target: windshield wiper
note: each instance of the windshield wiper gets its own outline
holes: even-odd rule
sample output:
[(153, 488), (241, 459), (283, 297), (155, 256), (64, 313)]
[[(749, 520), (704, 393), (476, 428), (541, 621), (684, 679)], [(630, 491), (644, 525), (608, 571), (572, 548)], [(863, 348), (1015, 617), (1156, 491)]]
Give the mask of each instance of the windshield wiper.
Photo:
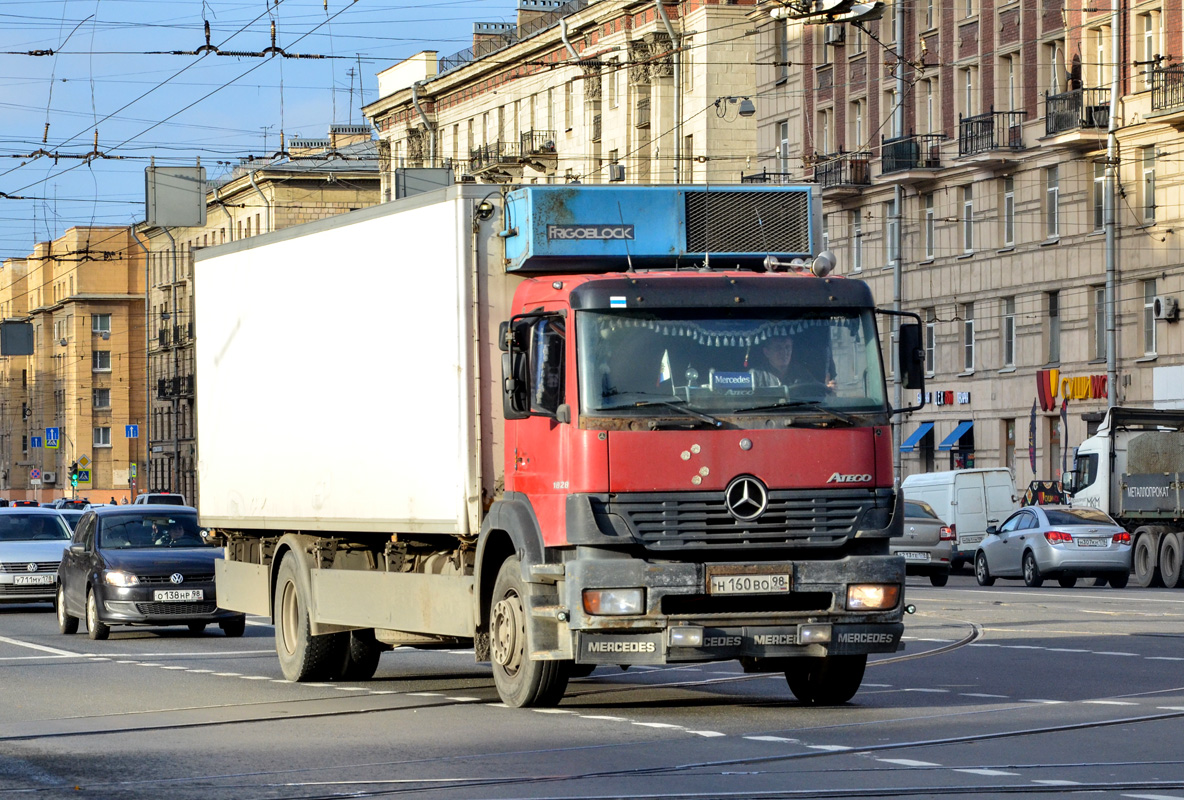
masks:
[(651, 401), (641, 401), (634, 403), (634, 408), (639, 408), (661, 406), (673, 409), (685, 415), (693, 417), (718, 428), (723, 426), (723, 422), (717, 418), (687, 406), (685, 401), (649, 400)]
[(854, 416), (824, 406), (821, 401), (815, 400), (800, 400), (802, 401), (782, 402), (739, 409), (734, 413), (752, 413), (766, 411), (779, 411), (805, 408), (819, 411), (847, 424), (854, 425), (857, 421)]

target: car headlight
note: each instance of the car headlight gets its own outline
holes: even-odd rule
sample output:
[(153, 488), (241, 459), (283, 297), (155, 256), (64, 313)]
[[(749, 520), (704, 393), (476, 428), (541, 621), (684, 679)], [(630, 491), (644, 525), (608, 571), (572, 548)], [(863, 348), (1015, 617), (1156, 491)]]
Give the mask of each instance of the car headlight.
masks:
[(138, 585), (139, 581), (137, 576), (131, 573), (118, 570), (109, 570), (104, 572), (104, 580), (107, 584), (118, 587), (124, 588)]
[(644, 598), (644, 590), (640, 588), (630, 588), (628, 589), (585, 589), (582, 595), (585, 612), (592, 615), (636, 615), (644, 613), (645, 609)]
[(893, 608), (897, 605), (900, 593), (900, 584), (857, 584), (848, 586), (847, 597), (847, 609), (852, 611), (859, 610), (885, 610)]

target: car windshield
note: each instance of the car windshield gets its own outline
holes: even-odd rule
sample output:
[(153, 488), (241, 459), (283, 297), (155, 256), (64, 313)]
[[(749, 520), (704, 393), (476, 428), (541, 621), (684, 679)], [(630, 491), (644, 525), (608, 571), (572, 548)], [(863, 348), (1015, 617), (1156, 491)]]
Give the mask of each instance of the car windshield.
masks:
[(906, 501), (905, 506), (905, 517), (925, 517), (935, 519), (939, 519), (937, 515), (930, 505), (922, 501)]
[(1045, 515), (1051, 525), (1073, 525), (1096, 524), (1115, 525), (1116, 523), (1105, 513), (1095, 509), (1083, 508), (1079, 509), (1045, 509)]
[(99, 547), (103, 549), (132, 549), (170, 547), (207, 547), (207, 543), (201, 537), (195, 514), (114, 514), (101, 517), (99, 532)]
[(20, 514), (0, 514), (0, 541), (59, 540), (69, 539), (71, 534), (64, 520), (56, 513), (32, 514)]
[(659, 312), (632, 310), (578, 312), (579, 377), (581, 413), (592, 416), (671, 416), (672, 405), (716, 415), (783, 412), (796, 414), (833, 411), (852, 413), (884, 412), (886, 408), (880, 353), (872, 314), (869, 310), (844, 309), (824, 314), (769, 308), (741, 312), (712, 309), (675, 309)]

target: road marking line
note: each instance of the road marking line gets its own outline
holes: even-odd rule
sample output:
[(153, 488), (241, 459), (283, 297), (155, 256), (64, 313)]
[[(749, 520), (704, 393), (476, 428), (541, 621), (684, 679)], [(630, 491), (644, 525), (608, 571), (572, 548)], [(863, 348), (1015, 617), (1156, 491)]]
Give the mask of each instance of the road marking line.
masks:
[(1044, 699), (1022, 699), (1017, 702), (1040, 704), (1062, 704), (1067, 701)]
[(986, 776), (1012, 776), (1019, 775), (1019, 773), (985, 768), (963, 768), (952, 770), (958, 772)]
[[(442, 693), (418, 692), (411, 692), (406, 694), (410, 696), (423, 697), (443, 697)], [(308, 685), (314, 685), (313, 683)], [(328, 683), (323, 685), (329, 685)]]
[(688, 729), (687, 732), (693, 734), (705, 737), (722, 737), (727, 735), (721, 732), (711, 731), (692, 730)]
[(1157, 710), (1182, 711), (1184, 711), (1184, 707), (1157, 707)]
[(787, 743), (798, 744), (799, 740), (791, 738), (767, 735), (762, 736), (746, 736), (742, 738), (754, 741)]
[(1082, 703), (1091, 704), (1121, 706), (1133, 706), (1138, 705), (1138, 703), (1125, 701), (1105, 700), (1086, 700)]
[(1091, 651), (1086, 649), (1068, 648), (1046, 648), (1050, 652), (1080, 653), (1086, 653)]
[(1031, 782), (1038, 784), (1050, 786), (1067, 786), (1080, 785), (1080, 782), (1068, 780), (1047, 779), (1045, 780), (1034, 780)]
[(946, 689), (930, 688), (907, 688), (902, 691), (908, 692), (929, 693), (949, 693), (950, 690)]
[(239, 673), (227, 672), (222, 672), (218, 673), (212, 673), (216, 676), (227, 677), (239, 677), (240, 675)]
[(1136, 653), (1125, 652), (1109, 651), (1096, 651), (1095, 654), (1098, 655), (1121, 656), (1128, 657), (1137, 657), (1140, 655)]
[(943, 765), (937, 763), (931, 762), (908, 759), (877, 758), (876, 760), (880, 762), (907, 767), (939, 767)]
[(84, 657), (88, 654), (67, 651), (14, 639), (7, 637), (0, 636), (0, 642), (61, 656), (80, 657)]
[(362, 692), (367, 691), (364, 687), (342, 686), (337, 686), (333, 687), (340, 691), (355, 692)]
[(1181, 795), (1169, 795), (1147, 794), (1125, 794), (1121, 797), (1135, 798), (1142, 800), (1182, 800)]
[(164, 666), (158, 663), (148, 662), (135, 662), (135, 665), (143, 667), (150, 667), (154, 668)]
[(685, 728), (680, 725), (656, 722), (632, 722), (632, 724), (637, 726), (664, 729), (677, 729), (681, 730)]
[(1148, 660), (1180, 661), (1184, 661), (1184, 657), (1172, 657), (1154, 656), (1149, 657), (1144, 657)]
[(616, 721), (627, 721), (626, 718), (604, 715), (581, 715), (581, 718), (593, 720)]
[(892, 684), (887, 684), (869, 683), (865, 682), (860, 685), (864, 688), (892, 688)]
[[(209, 669), (192, 668), (187, 670), (188, 672), (195, 673), (210, 673), (213, 671)], [(133, 663), (131, 662), (118, 662), (121, 663)]]
[(806, 746), (810, 749), (831, 752), (851, 751), (853, 748), (847, 746), (831, 745), (814, 745), (812, 746)]
[(256, 676), (240, 675), (239, 677), (244, 680), (249, 680), (258, 681), (260, 680), (268, 681), (273, 680), (265, 676)]
[(534, 708), (536, 709), (530, 709), (536, 713), (545, 714), (568, 715), (576, 714), (576, 712), (568, 709), (546, 708)]
[(457, 702), (479, 702), (480, 698), (475, 697), (459, 696), (453, 696), (445, 698), (449, 700)]
[(1006, 699), (1010, 696), (1005, 695), (984, 693), (963, 693), (959, 696), (992, 699)]
[(186, 670), (186, 668), (182, 666), (173, 665), (171, 666), (164, 666), (163, 669), (166, 670)]

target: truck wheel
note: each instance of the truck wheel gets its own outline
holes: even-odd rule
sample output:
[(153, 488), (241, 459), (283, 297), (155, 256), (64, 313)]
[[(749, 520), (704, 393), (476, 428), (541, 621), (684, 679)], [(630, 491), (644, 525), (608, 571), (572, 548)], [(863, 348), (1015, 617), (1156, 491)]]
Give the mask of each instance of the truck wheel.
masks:
[(74, 634), (78, 631), (79, 619), (68, 614), (66, 610), (64, 594), (64, 589), (60, 583), (57, 592), (56, 610), (59, 626), (60, 633), (65, 634)]
[(500, 697), (507, 705), (515, 708), (556, 705), (565, 691), (568, 679), (568, 661), (532, 661), (528, 630), (526, 591), (518, 558), (512, 556), (502, 564), (495, 582), (490, 613), (491, 658), (494, 681)]
[(342, 658), (342, 664), (333, 678), (344, 681), (363, 681), (371, 679), (377, 670), (382, 651), (382, 647), (375, 638), (373, 628), (348, 632), (349, 641)]
[(1026, 586), (1033, 588), (1038, 588), (1043, 585), (1044, 580), (1034, 555), (1030, 550), (1024, 553), (1022, 564), (1023, 579)]
[(305, 591), (302, 587), (294, 555), (283, 558), (279, 569), (274, 596), (276, 649), (284, 676), (293, 683), (326, 679), (343, 657), (342, 649), (347, 643), (347, 634), (336, 633), (315, 637), (311, 635)]
[(1108, 580), (1111, 587), (1118, 589), (1124, 588), (1128, 585), (1129, 579), (1129, 572), (1117, 572), (1111, 574)]
[(1159, 563), (1162, 580), (1165, 586), (1169, 588), (1178, 588), (1184, 585), (1184, 570), (1181, 565), (1184, 560), (1184, 545), (1181, 540), (1180, 533), (1164, 533), (1161, 543), (1159, 557)]
[(1133, 553), (1133, 562), (1136, 581), (1140, 586), (1146, 588), (1156, 586), (1162, 586), (1163, 582), (1157, 558), (1158, 554), (1153, 535), (1145, 532), (1137, 535)]
[(859, 655), (819, 657), (805, 657), (793, 659), (785, 674), (790, 690), (798, 700), (807, 705), (833, 706), (846, 703), (858, 692), (866, 666), (867, 654)]
[(976, 555), (974, 566), (975, 566), (975, 574), (978, 585), (986, 587), (992, 586), (995, 582), (995, 578), (990, 574), (987, 563), (985, 554), (981, 552)]

